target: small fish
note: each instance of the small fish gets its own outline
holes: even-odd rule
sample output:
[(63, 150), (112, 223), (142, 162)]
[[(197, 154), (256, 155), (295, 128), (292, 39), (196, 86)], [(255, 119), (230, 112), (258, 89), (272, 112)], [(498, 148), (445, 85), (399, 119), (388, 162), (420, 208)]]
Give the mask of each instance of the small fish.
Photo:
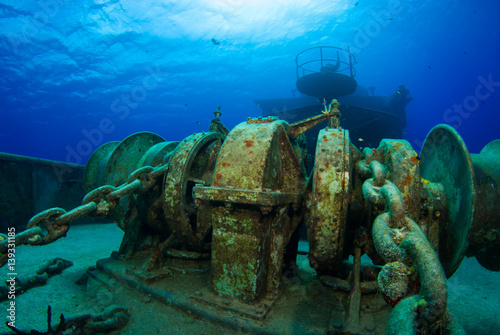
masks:
[(365, 140), (362, 138), (358, 138), (359, 143), (360, 142), (363, 142)]
[(462, 52), (465, 54), (466, 54), (469, 52), (467, 51)]
[(198, 121), (196, 121), (196, 124), (199, 125), (201, 123)]
[(359, 3), (359, 1), (357, 1), (354, 5), (355, 8)]
[(410, 130), (405, 130), (404, 129), (403, 134), (406, 134), (410, 132)]
[(430, 65), (428, 65), (428, 68), (431, 69), (433, 67)]
[(255, 103), (255, 107), (259, 107), (261, 105), (257, 103), (256, 105)]
[(212, 38), (211, 41), (214, 45), (220, 45), (220, 41), (214, 38)]
[(391, 18), (388, 18), (388, 20), (393, 20), (393, 17), (389, 17)]

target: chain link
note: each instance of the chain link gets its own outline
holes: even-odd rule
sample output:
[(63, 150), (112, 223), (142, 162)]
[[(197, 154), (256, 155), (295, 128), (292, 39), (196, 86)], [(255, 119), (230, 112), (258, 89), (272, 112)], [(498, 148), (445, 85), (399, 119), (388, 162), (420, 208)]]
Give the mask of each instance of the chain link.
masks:
[[(32, 244), (36, 244), (42, 233), (42, 229), (39, 227), (33, 227), (15, 235), (15, 245)], [(0, 241), (0, 268), (7, 263), (9, 258), (8, 255), (9, 244), (12, 243), (6, 235), (1, 234), (4, 239)]]
[(109, 199), (108, 195), (116, 190), (115, 186), (108, 185), (104, 185), (94, 190), (89, 192), (83, 199), (82, 204), (85, 205), (89, 203), (94, 203), (97, 205), (95, 213), (89, 213), (89, 215), (93, 215), (104, 216), (108, 214), (110, 210), (111, 210), (117, 206), (117, 199)]
[[(168, 168), (168, 163), (154, 167), (148, 166), (142, 167), (132, 172), (128, 177), (127, 182), (117, 187), (106, 185), (97, 188), (91, 191), (83, 198), (82, 205), (75, 208), (67, 212), (61, 208), (52, 208), (39, 213), (29, 220), (27, 227), (28, 229), (16, 236), (16, 244), (44, 245), (49, 244), (66, 235), (70, 222), (80, 218), (86, 215), (95, 216), (104, 216), (117, 206), (119, 199), (130, 194), (137, 194), (147, 192), (155, 185), (158, 178), (162, 176)], [(0, 266), (3, 266), (2, 260), (6, 250), (3, 246), (5, 240), (0, 243)], [(46, 228), (47, 232), (43, 236), (42, 225)], [(21, 240), (19, 236), (23, 237)]]
[(439, 328), (442, 322), (445, 328), (448, 318), (446, 307), (447, 296), (446, 279), (437, 255), (418, 224), (405, 215), (404, 200), (397, 186), (386, 178), (385, 169), (381, 163), (373, 159), (373, 152), (369, 149), (362, 152), (368, 154), (368, 161), (360, 161), (357, 166), (358, 172), (363, 175), (367, 174), (366, 168), (369, 167), (372, 178), (367, 179), (363, 184), (363, 194), (367, 201), (380, 208), (385, 206), (386, 212), (377, 216), (373, 224), (372, 231), (373, 239), (377, 252), (386, 262), (378, 278), (379, 286), (385, 300), (394, 307), (387, 326), (387, 332), (396, 334), (409, 330), (409, 333), (425, 330)]

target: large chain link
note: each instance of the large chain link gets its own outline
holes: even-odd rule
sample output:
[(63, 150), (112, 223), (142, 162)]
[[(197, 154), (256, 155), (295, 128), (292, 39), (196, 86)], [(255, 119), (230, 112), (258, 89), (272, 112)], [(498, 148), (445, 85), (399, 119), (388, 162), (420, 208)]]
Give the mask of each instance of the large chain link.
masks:
[[(84, 198), (81, 205), (67, 212), (61, 208), (52, 208), (39, 213), (29, 220), (26, 231), (16, 236), (16, 244), (44, 245), (49, 244), (66, 235), (70, 222), (80, 218), (86, 215), (97, 216), (104, 216), (108, 214), (110, 210), (116, 207), (120, 198), (133, 193), (137, 194), (146, 192), (154, 186), (158, 178), (164, 174), (168, 167), (168, 163), (155, 167), (145, 166), (133, 171), (128, 177), (127, 182), (117, 187), (106, 185), (100, 187), (88, 193)], [(0, 267), (6, 263), (2, 261), (4, 254), (3, 245), (0, 241)], [(43, 235), (42, 227), (46, 227), (47, 233)]]
[(359, 173), (366, 176), (369, 170), (372, 177), (363, 182), (363, 193), (368, 202), (380, 208), (385, 208), (386, 212), (377, 216), (373, 224), (372, 233), (375, 246), (377, 251), (386, 262), (378, 278), (379, 287), (385, 300), (394, 307), (387, 325), (387, 334), (410, 334), (442, 327), (450, 328), (450, 317), (446, 310), (447, 298), (447, 289), (445, 275), (437, 255), (418, 224), (408, 217), (405, 213), (404, 200), (397, 186), (386, 178), (384, 166), (374, 158), (369, 151), (365, 151), (365, 160), (360, 162), (357, 166)]

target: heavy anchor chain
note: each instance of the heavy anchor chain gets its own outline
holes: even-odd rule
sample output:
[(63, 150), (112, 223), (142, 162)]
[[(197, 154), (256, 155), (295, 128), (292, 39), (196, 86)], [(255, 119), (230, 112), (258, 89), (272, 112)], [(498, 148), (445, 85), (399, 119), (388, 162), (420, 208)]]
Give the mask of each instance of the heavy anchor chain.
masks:
[(453, 334), (459, 334), (464, 333), (447, 310), (447, 291), (446, 278), (438, 257), (419, 225), (405, 214), (405, 207), (403, 198), (397, 186), (387, 179), (383, 165), (371, 157), (365, 156), (365, 160), (358, 165), (358, 171), (366, 175), (368, 166), (372, 176), (363, 183), (363, 194), (367, 201), (380, 208), (385, 206), (386, 212), (377, 216), (373, 224), (372, 233), (375, 246), (378, 253), (386, 262), (378, 277), (378, 284), (385, 301), (393, 307), (387, 326), (387, 334), (411, 334), (433, 332), (439, 330), (446, 330)]
[[(127, 182), (117, 187), (106, 185), (97, 188), (87, 194), (84, 198), (81, 205), (67, 212), (61, 208), (52, 208), (39, 213), (29, 220), (27, 230), (16, 236), (16, 244), (44, 245), (49, 244), (66, 235), (70, 222), (80, 218), (86, 215), (95, 216), (105, 216), (117, 205), (120, 198), (133, 193), (145, 193), (154, 186), (158, 178), (164, 175), (168, 167), (168, 163), (154, 167), (148, 166), (142, 167), (132, 172), (129, 176)], [(42, 226), (45, 226), (47, 233), (43, 236)], [(0, 242), (0, 251), (3, 257), (4, 251)], [(3, 261), (1, 265), (6, 264)]]

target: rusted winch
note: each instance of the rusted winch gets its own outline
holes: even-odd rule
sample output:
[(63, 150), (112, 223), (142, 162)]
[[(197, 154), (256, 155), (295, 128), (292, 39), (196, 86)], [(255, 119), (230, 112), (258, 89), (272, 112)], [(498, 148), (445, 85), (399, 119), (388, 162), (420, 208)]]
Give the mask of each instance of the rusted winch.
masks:
[[(96, 151), (87, 163), (84, 183), (88, 193), (81, 207), (67, 213), (61, 209), (52, 209), (35, 216), (28, 225), (31, 244), (47, 244), (64, 235), (72, 219), (85, 214), (106, 215), (114, 220), (125, 233), (120, 249), (114, 258), (97, 262), (99, 270), (136, 287), (161, 300), (165, 297), (150, 283), (164, 281), (171, 289), (185, 276), (207, 274), (211, 282), (166, 302), (234, 328), (244, 328), (255, 333), (275, 331), (271, 310), (280, 308), (280, 301), (290, 293), (282, 279), (283, 272), (293, 276), (300, 226), (306, 225), (309, 244), (308, 259), (323, 284), (324, 295), (335, 294), (330, 288), (348, 291), (347, 307), (325, 312), (324, 324), (313, 319), (316, 327), (324, 326), (330, 333), (372, 333), (377, 327), (359, 307), (378, 287), (389, 304), (395, 306), (387, 325), (389, 332), (446, 329), (459, 329), (446, 310), (446, 277), (450, 277), (457, 269), (464, 256), (475, 256), (486, 269), (499, 271), (500, 214), (493, 209), (500, 196), (498, 189), (500, 174), (500, 140), (491, 142), (477, 155), (470, 155), (458, 133), (451, 127), (439, 125), (429, 133), (419, 158), (408, 142), (403, 140), (383, 140), (377, 149), (365, 148), (361, 151), (351, 144), (348, 131), (340, 128), (337, 105), (333, 102), (320, 115), (291, 125), (276, 118), (251, 118), (235, 127), (227, 136), (214, 132), (195, 134), (179, 142), (167, 142), (153, 133), (136, 133), (122, 141), (105, 144)], [(329, 127), (320, 131), (316, 148), (313, 173), (307, 173), (302, 134), (326, 118), (330, 120)], [(370, 267), (378, 277), (378, 282), (360, 276), (361, 254), (367, 254), (374, 263)], [(47, 226), (48, 233), (42, 234), (37, 226)], [(346, 262), (350, 255), (354, 256), (353, 262)]]

